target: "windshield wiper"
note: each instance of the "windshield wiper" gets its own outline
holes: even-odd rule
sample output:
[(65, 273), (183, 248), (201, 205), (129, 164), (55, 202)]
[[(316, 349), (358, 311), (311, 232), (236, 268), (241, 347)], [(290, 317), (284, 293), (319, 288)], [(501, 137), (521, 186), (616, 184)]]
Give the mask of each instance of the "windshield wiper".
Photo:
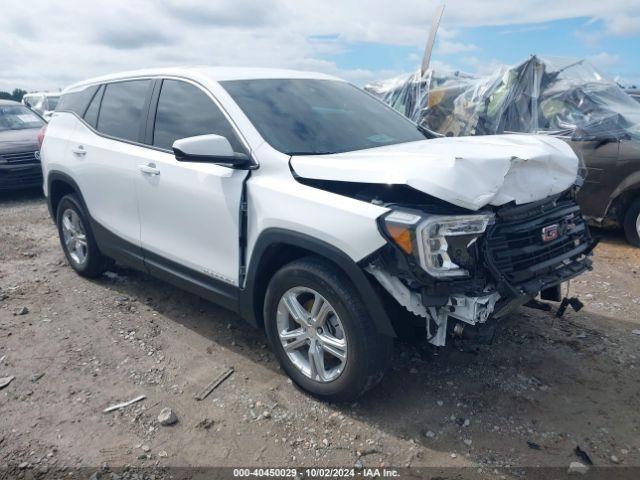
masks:
[(304, 152), (300, 151), (302, 152), (286, 152), (287, 155), (292, 156), (306, 156), (325, 155), (329, 155), (338, 153), (340, 152), (333, 152), (329, 151), (323, 152)]
[(417, 129), (428, 138), (439, 138), (444, 137), (444, 135), (437, 132), (431, 130), (426, 127), (417, 124)]

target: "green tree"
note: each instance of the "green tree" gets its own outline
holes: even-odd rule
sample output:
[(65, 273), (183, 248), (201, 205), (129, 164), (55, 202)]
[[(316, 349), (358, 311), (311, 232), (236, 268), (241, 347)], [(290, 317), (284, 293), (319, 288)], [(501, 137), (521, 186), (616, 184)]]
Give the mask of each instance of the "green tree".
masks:
[(13, 100), (20, 102), (25, 94), (27, 93), (27, 91), (22, 89), (17, 88), (15, 89), (14, 89), (11, 96)]

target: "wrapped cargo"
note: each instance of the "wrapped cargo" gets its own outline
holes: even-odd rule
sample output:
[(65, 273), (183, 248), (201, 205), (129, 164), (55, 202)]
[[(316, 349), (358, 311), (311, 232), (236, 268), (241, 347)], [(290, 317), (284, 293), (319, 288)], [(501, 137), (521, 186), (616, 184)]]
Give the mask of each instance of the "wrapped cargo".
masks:
[[(479, 78), (457, 72), (446, 74), (432, 70), (365, 86), (367, 90), (433, 133), (448, 136), (493, 135), (507, 133), (541, 133), (557, 136), (569, 145), (580, 160), (581, 189), (578, 196), (582, 212), (591, 222), (599, 226), (618, 226), (623, 228), (630, 243), (640, 248), (640, 103), (620, 88), (618, 84), (605, 78), (586, 60), (551, 60), (533, 56), (515, 67), (499, 67), (490, 75)], [(527, 191), (530, 187), (521, 185)]]
[(581, 138), (640, 136), (640, 106), (615, 83), (606, 79), (587, 60), (565, 61), (543, 59), (534, 56), (514, 67), (501, 67), (489, 76), (478, 78), (457, 72), (448, 74), (436, 73), (431, 69), (423, 76), (418, 73), (368, 85), (364, 88), (374, 94), (417, 123), (429, 129), (447, 136), (496, 134), (510, 132), (536, 133), (541, 132)]

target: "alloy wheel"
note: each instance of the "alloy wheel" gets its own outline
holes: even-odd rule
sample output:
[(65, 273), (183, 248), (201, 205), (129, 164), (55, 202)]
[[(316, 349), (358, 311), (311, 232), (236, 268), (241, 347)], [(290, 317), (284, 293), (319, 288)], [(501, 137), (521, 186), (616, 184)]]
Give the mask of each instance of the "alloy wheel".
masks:
[(86, 262), (88, 254), (88, 248), (86, 232), (79, 216), (75, 210), (69, 208), (64, 211), (62, 217), (62, 228), (63, 240), (67, 249), (70, 258), (76, 265), (81, 266)]
[(335, 380), (343, 372), (347, 359), (347, 340), (342, 323), (333, 306), (321, 295), (313, 289), (299, 286), (289, 289), (279, 300), (277, 311), (277, 325), (279, 338), (282, 346), (289, 359), (297, 369), (307, 377), (315, 381), (326, 383)]

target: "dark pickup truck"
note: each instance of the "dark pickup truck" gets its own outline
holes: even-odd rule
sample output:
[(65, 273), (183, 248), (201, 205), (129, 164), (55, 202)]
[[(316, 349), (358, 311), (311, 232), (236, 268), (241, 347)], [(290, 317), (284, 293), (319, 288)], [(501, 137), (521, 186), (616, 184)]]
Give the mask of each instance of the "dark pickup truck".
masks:
[(640, 139), (627, 135), (617, 137), (580, 140), (565, 139), (583, 160), (587, 171), (584, 184), (578, 195), (578, 200), (584, 215), (594, 224), (605, 227), (614, 226), (623, 226), (628, 242), (640, 248)]

